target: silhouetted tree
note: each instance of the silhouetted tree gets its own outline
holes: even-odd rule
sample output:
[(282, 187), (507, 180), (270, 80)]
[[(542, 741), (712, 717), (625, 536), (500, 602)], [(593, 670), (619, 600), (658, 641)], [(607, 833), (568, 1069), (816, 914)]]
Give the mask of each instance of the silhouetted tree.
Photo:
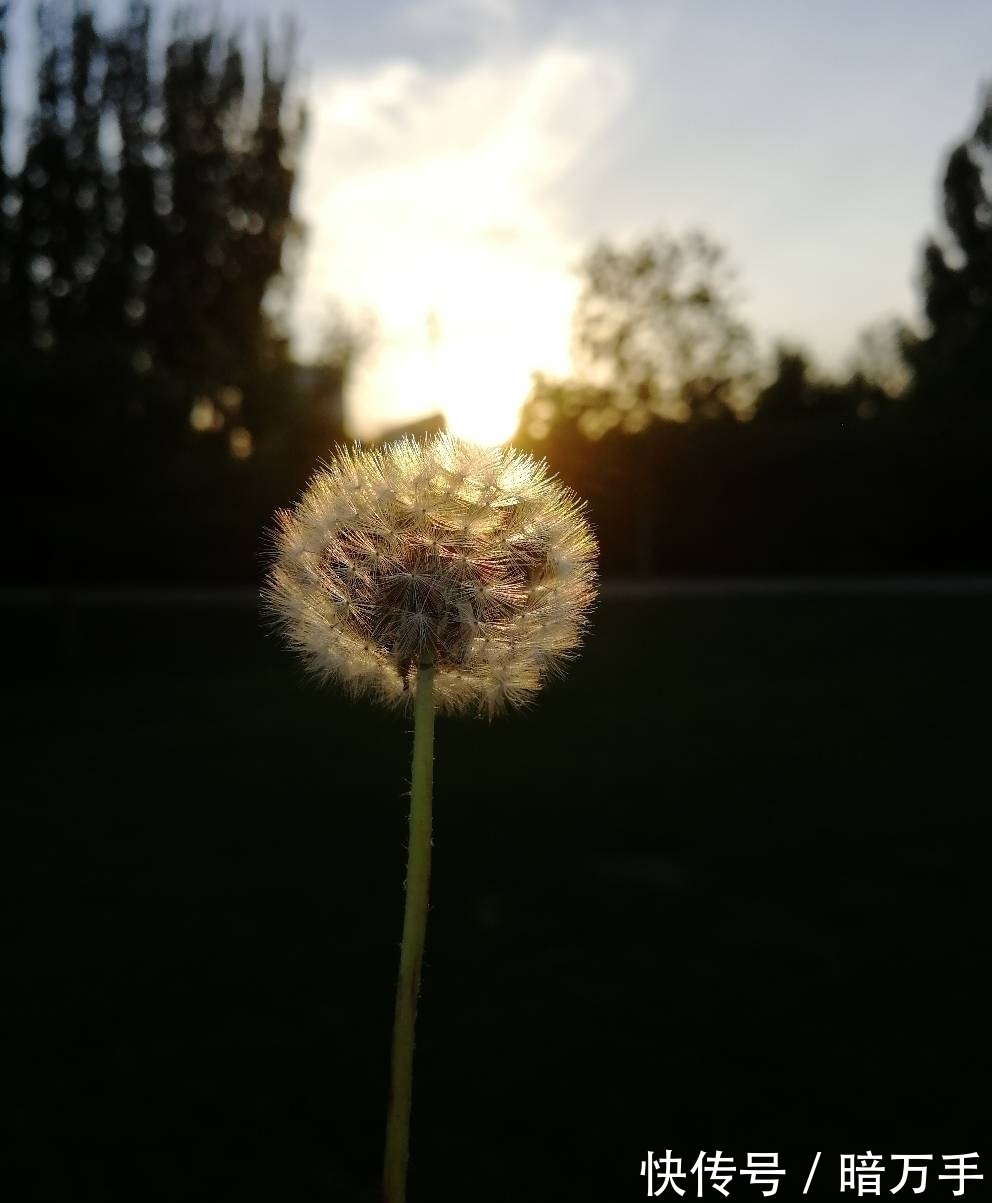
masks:
[(756, 399), (754, 409), (754, 417), (759, 420), (771, 419), (776, 420), (798, 416), (808, 411), (815, 395), (811, 386), (812, 366), (806, 352), (801, 348), (780, 344), (774, 351), (775, 360), (774, 375), (770, 382), (761, 390)]
[[(727, 284), (723, 254), (700, 236), (681, 245), (665, 239), (623, 252), (604, 245), (590, 254), (575, 323), (575, 376), (561, 381), (538, 375), (524, 409), (519, 435), (590, 501), (607, 572), (875, 572), (989, 571), (992, 462), (992, 156), (992, 95), (988, 89), (975, 129), (949, 156), (944, 177), (944, 229), (927, 246), (922, 280), (928, 329), (920, 337), (899, 321), (878, 322), (861, 333), (842, 377), (819, 373), (804, 350), (780, 345), (766, 381), (748, 407), (755, 379), (753, 355)], [(737, 415), (749, 421), (682, 421), (716, 414)]]
[[(60, 534), (64, 553), (55, 558), (26, 534), (28, 553), (59, 572), (90, 571), (94, 563), (143, 554), (143, 542), (96, 519), (116, 504), (131, 522), (173, 530), (163, 549), (181, 545), (176, 531), (240, 530), (239, 555), (273, 506), (296, 491), (303, 479), (279, 477), (302, 458), (292, 440), (340, 436), (340, 375), (330, 364), (320, 379), (298, 372), (289, 357), (284, 305), (275, 304), (277, 287), (285, 282), (287, 250), (300, 233), (291, 208), (303, 128), (301, 108), (291, 99), (291, 39), (278, 49), (264, 36), (256, 55), (245, 53), (238, 37), (180, 12), (165, 43), (153, 38), (150, 5), (132, 0), (119, 27), (102, 31), (84, 0), (73, 7), (47, 0), (37, 6), (37, 92), (24, 140), (24, 161), (15, 173), (0, 156), (0, 373), (11, 428), (25, 471), (44, 462), (77, 500)], [(44, 489), (36, 514), (41, 531), (52, 528)], [(5, 49), (6, 6), (0, 9), (0, 69)], [(308, 461), (323, 449), (327, 441), (305, 449)], [(6, 112), (0, 90), (0, 134)]]
[(4, 0), (0, 4), (0, 179), (5, 179), (5, 161), (4, 146), (6, 113), (4, 93), (4, 70), (7, 47), (6, 34), (6, 25), (9, 12), (9, 4)]
[(851, 375), (860, 378), (867, 385), (876, 389), (891, 402), (899, 401), (906, 393), (912, 378), (909, 360), (916, 338), (912, 330), (899, 318), (891, 318), (873, 322), (858, 333), (850, 363)]
[(7, 291), (10, 280), (9, 247), (10, 242), (8, 227), (11, 215), (9, 211), (12, 201), (9, 191), (5, 150), (6, 124), (5, 81), (5, 64), (7, 49), (6, 29), (9, 12), (9, 4), (4, 0), (0, 0), (0, 307), (7, 308)]
[(623, 250), (602, 242), (584, 259), (583, 283), (573, 320), (574, 378), (561, 380), (537, 374), (521, 418), (521, 437), (550, 458), (559, 471), (594, 502), (594, 515), (607, 532), (606, 564), (615, 570), (649, 572), (657, 563), (658, 530), (671, 473), (686, 444), (687, 432), (698, 427), (728, 424), (748, 409), (755, 363), (750, 333), (738, 316), (733, 273), (724, 250), (704, 234), (693, 231), (680, 238), (663, 233)]
[(757, 424), (791, 422), (839, 424), (873, 419), (890, 409), (905, 388), (906, 370), (888, 339), (888, 327), (869, 327), (861, 336), (847, 376), (839, 379), (818, 371), (810, 355), (802, 348), (781, 344), (775, 350), (773, 375), (756, 397), (752, 415)]
[(692, 231), (680, 238), (663, 233), (623, 251), (603, 242), (592, 251), (583, 264), (584, 281), (574, 319), (574, 352), (579, 378), (609, 393), (618, 423), (634, 430), (657, 418), (692, 420), (732, 415), (747, 404), (747, 382), (754, 365), (750, 333), (738, 315), (733, 273), (724, 250), (702, 232)]
[(908, 352), (917, 372), (917, 395), (936, 404), (947, 414), (978, 413), (989, 416), (992, 372), (992, 87), (983, 96), (979, 117), (972, 133), (950, 152), (944, 175), (943, 230), (925, 246), (922, 278), (927, 334)]
[[(13, 276), (13, 255), (19, 198), (9, 175), (5, 149), (6, 144), (7, 112), (5, 93), (5, 72), (7, 49), (7, 23), (9, 16), (9, 4), (4, 0), (0, 0), (0, 317), (10, 319), (13, 315), (15, 291)], [(0, 370), (2, 370), (2, 354), (0, 354)]]

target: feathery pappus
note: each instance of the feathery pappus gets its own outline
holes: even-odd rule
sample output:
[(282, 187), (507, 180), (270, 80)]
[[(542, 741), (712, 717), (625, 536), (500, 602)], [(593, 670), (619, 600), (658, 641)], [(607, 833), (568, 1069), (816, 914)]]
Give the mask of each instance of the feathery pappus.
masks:
[(264, 589), (265, 602), (289, 641), (318, 675), (388, 705), (406, 705), (419, 668), (433, 665), (435, 702), (439, 711), (473, 710), (492, 715), (508, 706), (524, 704), (577, 652), (595, 596), (597, 545), (580, 500), (533, 457), (511, 448), (479, 446), (442, 434), (419, 442), (407, 437), (380, 449), (341, 448), (315, 473), (295, 507), (277, 514), (274, 562)]

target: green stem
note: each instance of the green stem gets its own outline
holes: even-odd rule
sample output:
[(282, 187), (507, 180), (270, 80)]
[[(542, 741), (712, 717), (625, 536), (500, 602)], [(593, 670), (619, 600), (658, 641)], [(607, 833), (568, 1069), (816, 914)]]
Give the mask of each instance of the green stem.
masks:
[(434, 707), (433, 690), (434, 668), (429, 666), (418, 668), (416, 681), (415, 718), (409, 841), (404, 922), (395, 1009), (390, 1090), (387, 1117), (383, 1203), (405, 1203), (411, 1103), (414, 1032), (427, 918), (431, 851)]

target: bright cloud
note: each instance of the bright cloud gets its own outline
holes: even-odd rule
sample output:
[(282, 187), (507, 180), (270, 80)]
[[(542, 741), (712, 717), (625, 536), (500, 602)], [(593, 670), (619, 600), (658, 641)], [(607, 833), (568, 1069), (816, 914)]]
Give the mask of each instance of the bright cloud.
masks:
[(353, 428), (363, 434), (442, 408), (454, 429), (470, 435), (504, 437), (511, 432), (533, 370), (561, 371), (567, 368), (569, 325), (576, 287), (573, 270), (580, 248), (561, 233), (554, 192), (564, 173), (588, 150), (618, 112), (629, 89), (625, 65), (613, 55), (565, 45), (550, 45), (512, 61), (489, 59), (444, 78), (409, 61), (383, 62), (359, 73), (318, 82), (311, 92), (312, 132), (301, 196), (301, 212), (310, 232), (295, 321), (303, 351), (316, 349), (332, 297), (376, 313), (379, 331), (375, 348), (354, 383), (348, 406)]

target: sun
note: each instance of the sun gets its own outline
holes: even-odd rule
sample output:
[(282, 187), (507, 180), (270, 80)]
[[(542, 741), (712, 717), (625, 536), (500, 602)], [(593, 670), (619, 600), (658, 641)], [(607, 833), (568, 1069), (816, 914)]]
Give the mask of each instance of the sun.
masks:
[(452, 404), (443, 411), (449, 431), (456, 436), (467, 441), (482, 445), (501, 445), (509, 442), (516, 432), (519, 424), (519, 408), (511, 413), (495, 408), (479, 410), (471, 410), (463, 407), (459, 404)]
[[(388, 335), (380, 339), (367, 360), (359, 363), (348, 388), (349, 425), (359, 438), (369, 438), (432, 414), (443, 416), (448, 431), (460, 438), (486, 446), (509, 443), (520, 425), (521, 411), (531, 389), (534, 371), (560, 372), (567, 363), (568, 298), (563, 296), (557, 280), (550, 282), (521, 270), (511, 273), (480, 262), (471, 273), (435, 273), (435, 303), (418, 311), (415, 298), (397, 316)], [(402, 293), (398, 287), (391, 298), (398, 311)]]
[(530, 366), (526, 354), (521, 355), (515, 340), (492, 337), (469, 336), (447, 343), (440, 343), (434, 350), (436, 403), (451, 433), (466, 440), (485, 445), (504, 444), (512, 438), (519, 425), (521, 407), (526, 397), (530, 381)]
[(545, 263), (536, 249), (508, 248), (468, 239), (451, 246), (439, 241), (404, 250), (400, 272), (397, 262), (384, 263), (376, 294), (384, 298), (379, 307), (381, 328), (367, 358), (360, 359), (348, 388), (349, 425), (359, 438), (374, 437), (430, 415), (442, 414), (449, 430), (458, 437), (481, 444), (500, 445), (514, 436), (536, 371), (557, 374), (568, 370), (570, 317), (576, 285), (556, 259)]
[(490, 330), (483, 333), (459, 331), (442, 340), (429, 340), (418, 331), (383, 341), (366, 362), (358, 364), (348, 387), (349, 429), (360, 439), (376, 439), (386, 430), (393, 430), (430, 415), (441, 415), (448, 430), (457, 437), (483, 445), (501, 445), (510, 441), (518, 428), (523, 405), (530, 389), (535, 360), (532, 352), (512, 330)]
[(570, 324), (578, 287), (573, 269), (580, 251), (573, 222), (564, 220), (569, 172), (623, 106), (627, 96), (626, 68), (610, 52), (566, 47), (555, 40), (531, 53), (486, 55), (455, 72), (437, 72), (425, 63), (387, 60), (318, 82), (312, 100), (313, 132), (299, 204), (311, 235), (296, 310), (300, 346), (321, 353), (323, 302), (341, 288), (339, 299), (356, 313), (375, 314), (375, 345), (350, 367), (345, 408), (348, 430), (360, 439), (373, 439), (441, 412), (452, 432), (470, 440), (497, 445), (512, 438), (535, 371), (556, 377), (570, 373)]
[[(522, 223), (522, 228), (486, 229), (481, 218), (462, 229), (437, 221), (421, 234), (411, 230), (404, 237), (385, 220), (368, 238), (381, 246), (376, 256), (370, 251), (361, 273), (367, 308), (376, 315), (376, 332), (369, 350), (353, 367), (347, 390), (348, 427), (358, 438), (371, 438), (439, 413), (454, 436), (485, 445), (501, 445), (513, 438), (536, 371), (558, 376), (569, 369), (570, 321), (577, 289), (564, 244), (542, 223)], [(479, 198), (466, 197), (466, 213)]]

